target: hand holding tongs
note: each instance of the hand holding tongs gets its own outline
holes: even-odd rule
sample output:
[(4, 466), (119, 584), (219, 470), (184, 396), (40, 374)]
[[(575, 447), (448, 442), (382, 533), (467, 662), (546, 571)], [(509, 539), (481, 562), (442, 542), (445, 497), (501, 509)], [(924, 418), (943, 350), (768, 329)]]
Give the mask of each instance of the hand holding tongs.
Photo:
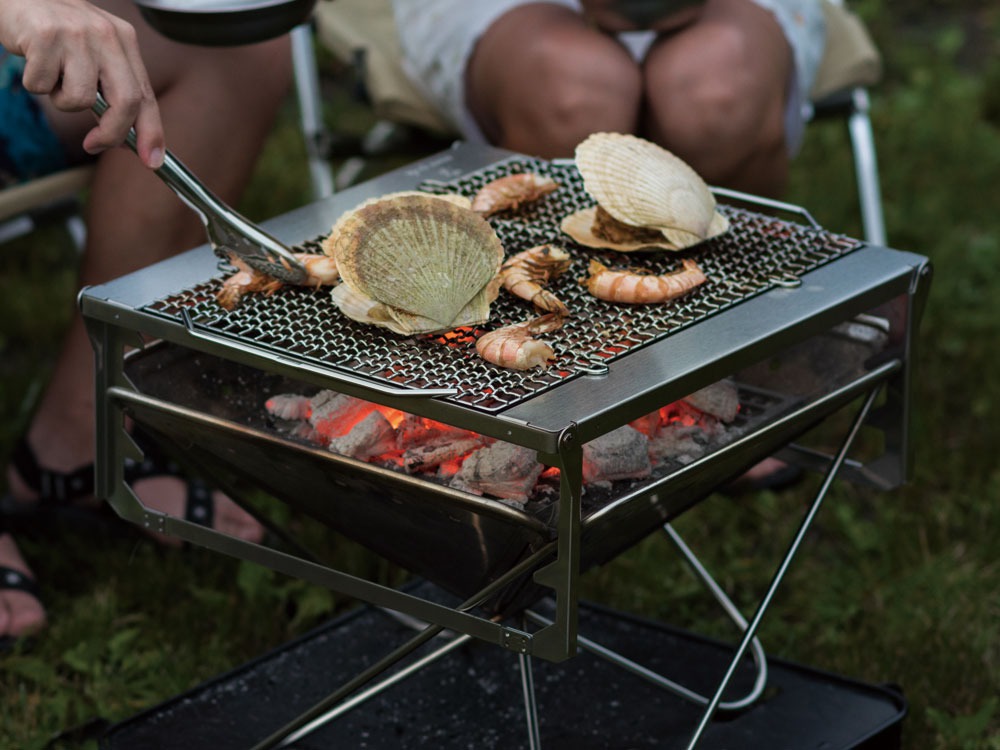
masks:
[[(208, 239), (217, 255), (228, 259), (227, 252), (235, 253), (253, 268), (288, 283), (296, 283), (304, 280), (306, 273), (304, 266), (286, 246), (229, 207), (214, 195), (177, 159), (169, 151), (165, 152), (163, 165), (154, 171), (182, 200), (200, 216), (206, 228)], [(108, 108), (108, 104), (99, 91), (92, 109), (100, 118)], [(131, 127), (125, 142), (136, 152), (136, 131)]]

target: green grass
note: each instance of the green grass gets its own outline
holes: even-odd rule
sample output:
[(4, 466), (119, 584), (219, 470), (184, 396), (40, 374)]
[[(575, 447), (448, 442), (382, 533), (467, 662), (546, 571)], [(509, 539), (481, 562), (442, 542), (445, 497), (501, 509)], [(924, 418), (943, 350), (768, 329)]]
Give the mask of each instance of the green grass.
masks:
[[(936, 272), (922, 329), (914, 403), (916, 459), (911, 483), (889, 494), (836, 485), (765, 620), (760, 637), (771, 654), (874, 683), (901, 684), (911, 707), (904, 724), (904, 748), (920, 750), (996, 750), (1000, 745), (1000, 466), (996, 459), (1000, 435), (1000, 201), (996, 184), (1000, 174), (1000, 14), (983, 3), (936, 3), (932, 14), (869, 0), (855, 4), (869, 21), (886, 59), (886, 79), (873, 93), (874, 119), (890, 246), (929, 256)], [(43, 585), (52, 625), (28, 650), (0, 657), (0, 748), (41, 748), (53, 735), (100, 715), (118, 721), (243, 662), (323, 621), (350, 602), (310, 585), (203, 550), (164, 550), (136, 536), (60, 529), (20, 540)], [(0, 457), (24, 428), (49, 367), (55, 343), (65, 325), (73, 298), (73, 254), (56, 230), (0, 247)], [(801, 517), (810, 486), (779, 494), (765, 493), (735, 501), (716, 496), (677, 521), (677, 527), (737, 601), (751, 607), (767, 585), (774, 561), (785, 549)], [(654, 536), (585, 578), (585, 594), (621, 608), (727, 636), (699, 587), (665, 542)], [(826, 228), (858, 237), (861, 232), (846, 139), (840, 122), (811, 125), (803, 152), (795, 162), (790, 200), (806, 207)], [(301, 157), (291, 104), (270, 144), (241, 210), (253, 219), (268, 218), (309, 200)], [(308, 529), (345, 569), (382, 580), (398, 580), (398, 571), (321, 529)], [(363, 131), (370, 118), (331, 84), (330, 119), (339, 130)], [(66, 740), (59, 747), (87, 747), (83, 740)], [(373, 163), (369, 175), (399, 161)]]

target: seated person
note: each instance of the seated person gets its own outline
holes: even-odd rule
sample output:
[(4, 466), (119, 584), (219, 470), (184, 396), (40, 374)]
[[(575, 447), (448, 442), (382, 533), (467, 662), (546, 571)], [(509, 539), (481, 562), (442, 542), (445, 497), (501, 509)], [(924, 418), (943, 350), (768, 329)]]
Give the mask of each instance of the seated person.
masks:
[[(166, 145), (226, 203), (238, 202), (292, 79), (288, 37), (240, 47), (204, 48), (171, 42), (145, 23), (131, 0), (6, 0), (0, 4), (0, 181), (28, 180), (75, 163), (92, 160), (96, 166), (87, 204), (87, 237), (78, 278), (82, 286), (102, 283), (205, 242), (205, 230), (199, 218), (149, 170), (161, 165)], [(28, 511), (38, 502), (92, 502), (95, 447), (95, 394), (93, 354), (78, 308), (62, 344), (49, 382), (28, 429), (15, 450), (8, 469), (6, 506)], [(262, 538), (262, 526), (227, 497), (202, 492), (160, 465), (132, 485), (146, 506), (183, 517), (191, 500), (208, 495), (200, 507), (205, 521), (224, 533), (254, 541)], [(33, 576), (0, 516), (0, 642), (43, 627), (46, 615), (33, 587)], [(111, 107), (97, 123), (90, 109), (99, 86)], [(138, 156), (120, 145), (133, 124), (137, 132)]]
[(799, 146), (804, 125), (802, 106), (822, 58), (826, 29), (820, 0), (715, 0), (671, 2), (656, 0), (497, 0), (475, 4), (458, 0), (391, 0), (404, 57), (403, 66), (414, 83), (468, 141), (481, 141), (545, 158), (571, 157), (575, 146), (593, 131), (629, 132), (658, 143), (691, 164), (708, 183), (762, 195), (779, 196), (786, 183), (789, 157)]

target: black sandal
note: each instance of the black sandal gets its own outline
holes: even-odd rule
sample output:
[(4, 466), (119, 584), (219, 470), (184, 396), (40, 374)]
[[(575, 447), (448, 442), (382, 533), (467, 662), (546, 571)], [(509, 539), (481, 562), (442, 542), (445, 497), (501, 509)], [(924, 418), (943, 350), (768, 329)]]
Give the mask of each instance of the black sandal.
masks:
[[(107, 503), (102, 502), (83, 506), (76, 501), (94, 496), (95, 470), (92, 463), (64, 473), (42, 467), (26, 439), (22, 437), (16, 444), (11, 455), (11, 463), (24, 482), (37, 496), (36, 500), (28, 502), (18, 501), (8, 495), (0, 499), (0, 519), (5, 518), (13, 525), (35, 522), (53, 517), (59, 518), (87, 516), (109, 521), (120, 520)], [(178, 464), (165, 455), (156, 443), (140, 432), (133, 436), (145, 455), (141, 462), (126, 459), (125, 478), (130, 484), (149, 478), (165, 476), (180, 478), (187, 483), (185, 519), (210, 528), (214, 521), (214, 505), (211, 488), (202, 480), (188, 477)]]
[[(0, 565), (0, 591), (21, 591), (30, 595), (41, 603), (41, 593), (36, 581), (21, 571), (7, 566)], [(0, 635), (0, 653), (7, 653), (19, 640), (23, 640), (26, 636)], [(0, 537), (7, 534), (7, 530), (0, 517)]]

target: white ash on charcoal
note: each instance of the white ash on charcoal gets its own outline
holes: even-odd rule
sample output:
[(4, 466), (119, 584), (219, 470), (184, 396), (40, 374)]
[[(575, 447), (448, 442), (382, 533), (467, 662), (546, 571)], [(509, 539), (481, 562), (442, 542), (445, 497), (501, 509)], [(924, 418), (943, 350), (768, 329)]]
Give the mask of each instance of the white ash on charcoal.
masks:
[(330, 439), (327, 448), (332, 452), (361, 460), (366, 460), (395, 451), (397, 443), (395, 430), (387, 418), (380, 411), (374, 410), (344, 435)]
[(298, 394), (280, 394), (270, 397), (265, 403), (265, 407), (269, 415), (276, 419), (286, 421), (297, 421), (308, 420), (311, 413), (311, 401), (309, 397)]
[(690, 425), (679, 422), (674, 422), (661, 427), (654, 436), (650, 438), (648, 445), (648, 453), (653, 464), (658, 465), (670, 460), (675, 461), (683, 465), (689, 464), (706, 454), (708, 441), (704, 428), (700, 425)]
[(629, 423), (629, 426), (647, 436), (648, 437), (655, 435), (661, 424), (662, 420), (662, 415), (659, 409)]
[(648, 453), (648, 438), (637, 430), (625, 425), (585, 444), (583, 448), (583, 480), (585, 484), (608, 483), (624, 479), (638, 479), (650, 477), (652, 469)]
[(402, 468), (408, 473), (434, 469), (447, 462), (459, 459), (489, 442), (490, 438), (472, 433), (467, 433), (468, 437), (453, 439), (448, 439), (442, 442), (431, 442), (427, 444), (404, 450), (402, 457)]
[(309, 421), (316, 431), (327, 440), (344, 435), (359, 421), (377, 408), (374, 403), (329, 390), (322, 390), (310, 398), (311, 411)]
[(401, 450), (431, 443), (440, 444), (449, 440), (468, 438), (475, 434), (467, 430), (426, 418), (410, 414), (406, 414), (402, 421), (396, 428), (397, 446)]
[(265, 408), (276, 429), (290, 437), (312, 443), (323, 445), (327, 442), (315, 429), (309, 421), (309, 417), (311, 413), (311, 401), (309, 397), (298, 394), (279, 394), (266, 399)]
[(474, 451), (465, 458), (458, 472), (451, 482), (451, 486), (480, 495), (486, 494), (503, 500), (522, 505), (529, 499), (544, 468), (538, 460), (534, 450), (502, 441), (497, 441)]
[(736, 417), (739, 412), (740, 404), (738, 389), (733, 381), (726, 379), (705, 387), (681, 399), (699, 411), (712, 416), (725, 423), (731, 423)]

